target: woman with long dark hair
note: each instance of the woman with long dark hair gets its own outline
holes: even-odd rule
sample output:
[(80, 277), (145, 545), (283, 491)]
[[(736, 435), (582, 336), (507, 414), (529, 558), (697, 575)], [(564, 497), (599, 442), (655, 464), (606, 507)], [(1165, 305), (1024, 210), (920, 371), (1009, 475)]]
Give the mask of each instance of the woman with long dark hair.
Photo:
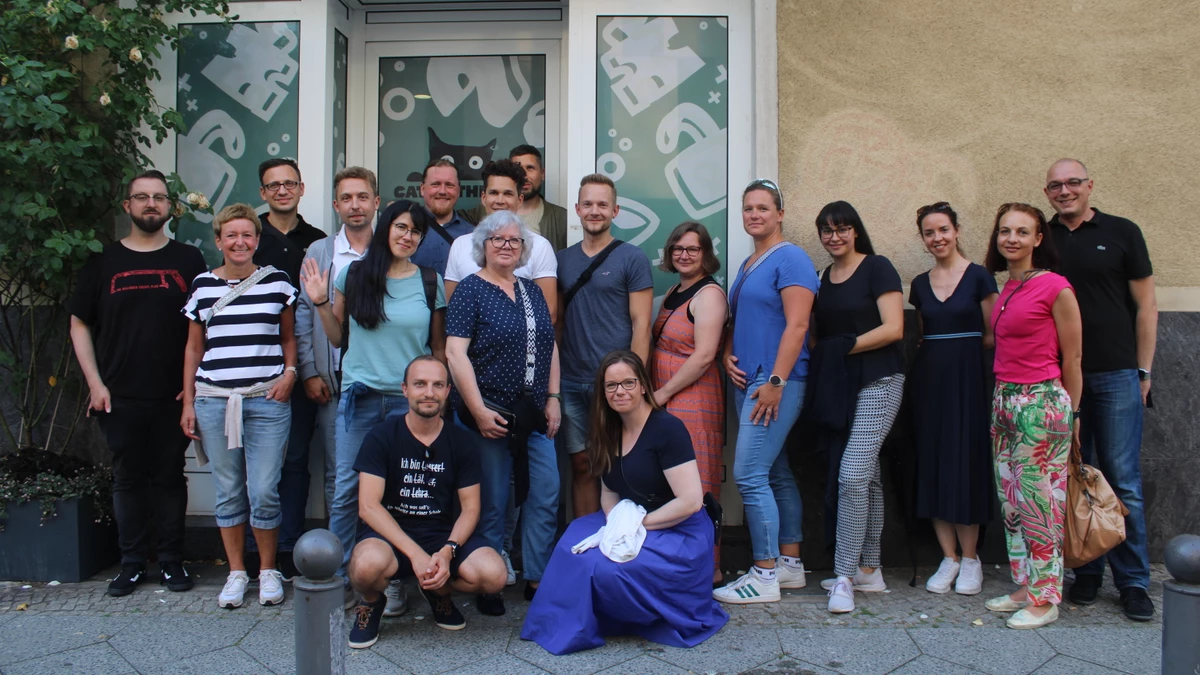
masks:
[(917, 310), (922, 339), (909, 376), (909, 392), (916, 449), (916, 517), (931, 520), (944, 557), (936, 573), (927, 580), (926, 589), (934, 593), (978, 594), (982, 586), (982, 567), (976, 553), (980, 526), (993, 520), (992, 461), (989, 438), (989, 401), (984, 350), (994, 343), (988, 318), (997, 295), (995, 279), (983, 266), (971, 262), (960, 252), (958, 215), (947, 202), (939, 202), (917, 210), (917, 227), (926, 248), (936, 263), (930, 271), (918, 275), (911, 284), (910, 302)]
[[(521, 638), (535, 641), (554, 655), (602, 646), (606, 636), (635, 635), (667, 646), (694, 647), (718, 631), (729, 619), (710, 595), (714, 525), (703, 511), (703, 490), (687, 427), (655, 402), (650, 378), (640, 358), (629, 350), (608, 353), (598, 369), (592, 406), (587, 450), (593, 474), (601, 479), (601, 511), (573, 521), (555, 549), (540, 589), (527, 614)], [(607, 524), (611, 527), (629, 527), (646, 536), (631, 559), (616, 563), (603, 549), (586, 547), (583, 542)], [(640, 519), (640, 526), (613, 523), (612, 513), (631, 510)]]
[[(333, 298), (329, 297), (328, 271), (319, 269), (314, 259), (306, 259), (301, 278), (333, 347), (344, 347), (342, 361), (342, 392), (338, 411), (335, 492), (330, 511), (330, 529), (343, 542), (344, 557), (341, 571), (343, 575), (355, 542), (358, 519), (358, 474), (353, 467), (366, 432), (389, 416), (407, 414), (408, 404), (401, 390), (406, 365), (419, 355), (431, 353), (444, 362), (446, 302), (442, 279), (431, 269), (419, 267), (409, 260), (429, 230), (432, 217), (422, 205), (402, 199), (389, 205), (381, 215), (364, 258), (345, 267), (335, 281)], [(389, 587), (389, 599), (401, 589)]]
[(821, 395), (834, 390), (843, 408), (838, 427), (825, 437), (838, 439), (829, 447), (836, 472), (835, 578), (821, 582), (829, 592), (829, 612), (842, 613), (854, 611), (853, 591), (881, 591), (886, 589), (880, 570), (880, 540), (883, 527), (884, 509), (879, 452), (900, 408), (905, 377), (903, 356), (898, 343), (903, 337), (903, 301), (900, 277), (888, 259), (875, 254), (863, 222), (853, 206), (842, 200), (825, 205), (814, 222), (822, 244), (834, 262), (824, 270), (813, 312), (815, 335), (823, 366), (827, 359), (837, 359), (843, 367), (824, 369), (814, 376), (815, 398), (825, 398), (824, 405), (834, 402)]
[(992, 444), (996, 465), (996, 485), (1001, 505), (1013, 581), (1020, 586), (1015, 592), (986, 601), (987, 610), (1014, 613), (1006, 623), (1011, 629), (1039, 628), (1057, 619), (1062, 589), (1064, 508), (1069, 454), (1073, 444), (1078, 444), (1078, 405), (1082, 392), (1082, 322), (1078, 303), (1068, 280), (1053, 271), (1059, 260), (1042, 211), (1027, 204), (1009, 202), (998, 209), (986, 259), (987, 269), (994, 273), (1007, 271), (1008, 277), (990, 316), (996, 346), (994, 366), (996, 381), (992, 406)]

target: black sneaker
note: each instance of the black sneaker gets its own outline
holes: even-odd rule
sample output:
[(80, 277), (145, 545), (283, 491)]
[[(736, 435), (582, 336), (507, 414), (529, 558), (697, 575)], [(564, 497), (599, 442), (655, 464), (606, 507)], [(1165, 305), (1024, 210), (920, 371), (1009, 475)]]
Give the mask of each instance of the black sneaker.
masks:
[(194, 585), (193, 580), (184, 566), (181, 562), (161, 562), (161, 584), (165, 584), (170, 591), (175, 592), (181, 592), (191, 590)]
[(1120, 599), (1125, 614), (1129, 619), (1137, 621), (1150, 621), (1154, 614), (1154, 606), (1146, 590), (1138, 587), (1129, 587), (1120, 590)]
[(284, 581), (291, 582), (294, 578), (302, 576), (295, 565), (293, 551), (282, 551), (277, 554), (277, 569), (282, 574)]
[(537, 591), (537, 587), (533, 587), (528, 581), (524, 588), (524, 596), (525, 600), (531, 602), (534, 598)]
[(108, 595), (114, 597), (120, 597), (130, 594), (138, 584), (142, 583), (146, 574), (146, 566), (141, 563), (123, 563), (120, 572), (110, 583), (107, 590)]
[(1068, 599), (1075, 604), (1084, 605), (1090, 605), (1095, 603), (1102, 583), (1103, 577), (1099, 575), (1083, 574), (1077, 574), (1075, 582), (1071, 587), (1068, 594)]
[(380, 622), (386, 602), (386, 597), (381, 593), (379, 597), (374, 603), (369, 603), (364, 600), (360, 601), (355, 610), (355, 618), (349, 636), (349, 647), (356, 649), (362, 649), (370, 647), (378, 641)]
[(503, 616), (506, 611), (502, 595), (498, 593), (492, 594), (478, 594), (476, 597), (476, 605), (480, 613), (491, 616)]
[[(429, 603), (434, 617), (435, 624), (447, 630), (462, 630), (466, 624), (465, 619), (456, 607), (450, 594), (438, 595), (422, 589), (423, 594)], [(502, 600), (500, 600), (500, 614), (504, 613)]]

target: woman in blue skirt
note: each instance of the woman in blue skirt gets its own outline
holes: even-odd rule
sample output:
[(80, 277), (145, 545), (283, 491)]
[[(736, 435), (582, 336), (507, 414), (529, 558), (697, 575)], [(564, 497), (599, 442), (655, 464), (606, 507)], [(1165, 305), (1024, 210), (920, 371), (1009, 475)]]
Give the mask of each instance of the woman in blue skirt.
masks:
[[(683, 423), (656, 404), (647, 371), (636, 354), (622, 350), (609, 353), (598, 370), (594, 389), (604, 395), (594, 398), (588, 446), (592, 472), (602, 479), (601, 512), (574, 520), (555, 549), (525, 620), (521, 638), (535, 641), (550, 653), (560, 655), (602, 646), (606, 636), (633, 635), (672, 647), (693, 647), (717, 632), (729, 618), (711, 597), (714, 533), (713, 523), (703, 510), (703, 492), (689, 433)], [(571, 548), (605, 527), (607, 516), (621, 500), (629, 500), (645, 509), (645, 538), (633, 559), (619, 563), (609, 559), (598, 546), (576, 554)]]

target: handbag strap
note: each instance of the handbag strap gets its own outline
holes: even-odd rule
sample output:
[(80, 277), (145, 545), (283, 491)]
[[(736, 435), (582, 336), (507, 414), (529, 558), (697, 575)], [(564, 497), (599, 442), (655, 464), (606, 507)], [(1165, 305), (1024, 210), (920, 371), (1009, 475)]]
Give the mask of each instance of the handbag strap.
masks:
[(536, 336), (537, 332), (536, 321), (531, 302), (527, 293), (522, 279), (518, 277), (515, 282), (519, 289), (523, 304), (526, 322), (526, 361), (524, 385), (529, 388), (533, 387), (536, 365)]
[(748, 269), (744, 268), (744, 270), (738, 279), (732, 292), (731, 291), (730, 302), (731, 320), (736, 320), (736, 311), (738, 298), (746, 280), (753, 272), (775, 252), (791, 243), (786, 241), (781, 241), (774, 245), (761, 255)]
[(607, 258), (612, 252), (624, 242), (619, 239), (614, 239), (596, 256), (585, 270), (580, 275), (575, 282), (563, 295), (563, 307), (566, 308), (579, 290), (589, 282), (594, 272)]
[(270, 265), (259, 268), (248, 277), (240, 282), (215, 302), (208, 317), (204, 322), (206, 327), (216, 315), (256, 285), (263, 279), (278, 270)]

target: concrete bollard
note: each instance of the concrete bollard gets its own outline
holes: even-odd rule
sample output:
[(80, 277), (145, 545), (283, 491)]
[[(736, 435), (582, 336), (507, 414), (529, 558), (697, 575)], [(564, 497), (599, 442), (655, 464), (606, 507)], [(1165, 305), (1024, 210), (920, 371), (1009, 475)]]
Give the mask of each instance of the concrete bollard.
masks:
[(1185, 534), (1174, 537), (1167, 545), (1164, 552), (1166, 566), (1173, 579), (1164, 582), (1163, 605), (1162, 654), (1161, 672), (1165, 675), (1200, 673), (1200, 642), (1197, 638), (1200, 625), (1200, 535)]
[(343, 579), (335, 573), (342, 563), (344, 550), (341, 543), (333, 533), (325, 529), (316, 529), (301, 536), (294, 548), (293, 554), (296, 567), (303, 576), (294, 579), (295, 655), (297, 675), (345, 675), (347, 643), (345, 621)]

